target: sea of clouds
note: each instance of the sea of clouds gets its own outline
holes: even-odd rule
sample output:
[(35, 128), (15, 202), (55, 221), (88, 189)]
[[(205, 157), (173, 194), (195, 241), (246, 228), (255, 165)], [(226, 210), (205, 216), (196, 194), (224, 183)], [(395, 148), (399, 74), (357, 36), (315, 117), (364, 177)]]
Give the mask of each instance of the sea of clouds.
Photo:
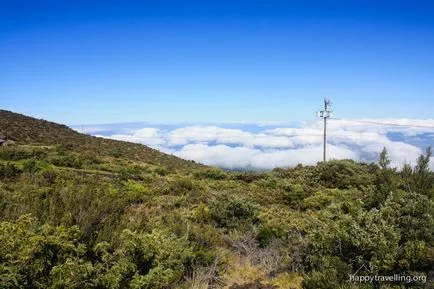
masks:
[[(194, 160), (204, 164), (216, 166), (227, 169), (267, 170), (277, 167), (290, 167), (300, 164), (314, 164), (322, 160), (323, 148), (323, 121), (316, 122), (291, 123), (231, 123), (196, 125), (198, 124), (168, 125), (143, 123), (87, 126), (80, 128), (89, 134), (114, 139), (144, 144), (166, 153), (175, 155), (184, 159)], [(376, 162), (380, 152), (385, 146), (388, 151), (393, 166), (400, 168), (404, 162), (415, 164), (417, 158), (429, 146), (434, 146), (434, 119), (423, 120), (407, 119), (383, 119), (343, 120), (329, 119), (328, 124), (328, 142), (327, 151), (328, 159), (350, 159), (367, 162)], [(430, 160), (431, 169), (434, 169), (434, 161)]]

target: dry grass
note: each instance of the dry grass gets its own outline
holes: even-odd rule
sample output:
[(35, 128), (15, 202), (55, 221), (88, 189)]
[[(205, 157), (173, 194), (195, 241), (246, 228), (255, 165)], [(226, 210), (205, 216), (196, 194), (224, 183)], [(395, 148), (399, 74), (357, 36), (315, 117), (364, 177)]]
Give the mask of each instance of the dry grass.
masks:
[(222, 288), (224, 284), (224, 280), (218, 275), (219, 265), (218, 258), (216, 258), (212, 264), (208, 266), (204, 267), (196, 267), (194, 271), (189, 275), (185, 277), (184, 287), (194, 289)]
[(302, 287), (303, 277), (294, 273), (282, 273), (277, 276), (270, 281), (269, 283), (277, 286), (281, 289), (302, 289)]
[(223, 288), (229, 288), (236, 284), (240, 285), (243, 284), (254, 283), (258, 281), (262, 281), (266, 279), (265, 273), (260, 266), (257, 266), (252, 263), (252, 261), (245, 257), (240, 255), (234, 255), (230, 260), (229, 270), (224, 277), (226, 287)]

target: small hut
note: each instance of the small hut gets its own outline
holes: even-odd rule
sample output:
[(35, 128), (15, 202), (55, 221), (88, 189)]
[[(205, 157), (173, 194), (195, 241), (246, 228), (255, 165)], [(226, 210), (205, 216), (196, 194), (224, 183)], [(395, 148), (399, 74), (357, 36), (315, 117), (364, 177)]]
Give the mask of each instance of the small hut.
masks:
[(8, 138), (6, 138), (2, 136), (0, 136), (0, 146), (3, 146), (14, 145), (15, 143), (16, 142)]

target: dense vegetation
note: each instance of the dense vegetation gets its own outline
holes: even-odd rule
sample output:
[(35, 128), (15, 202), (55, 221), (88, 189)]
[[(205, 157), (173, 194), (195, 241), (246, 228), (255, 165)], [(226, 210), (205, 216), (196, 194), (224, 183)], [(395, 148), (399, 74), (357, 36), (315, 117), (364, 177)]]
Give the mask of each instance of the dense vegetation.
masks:
[[(79, 134), (64, 127), (6, 112), (8, 120), (0, 119), (0, 131), (6, 131), (15, 138), (17, 145), (0, 148), (0, 288), (293, 288), (386, 288), (427, 287), (432, 280), (434, 263), (434, 174), (429, 170), (430, 148), (418, 159), (415, 166), (406, 165), (399, 171), (391, 167), (385, 149), (377, 164), (357, 163), (349, 160), (322, 162), (315, 166), (300, 166), (261, 173), (245, 172), (228, 172), (183, 161), (139, 145), (105, 140)], [(348, 282), (350, 275), (394, 275), (424, 276), (427, 282), (378, 282), (366, 283)], [(52, 134), (56, 129), (63, 131), (58, 142)], [(30, 122), (34, 127), (24, 129)]]

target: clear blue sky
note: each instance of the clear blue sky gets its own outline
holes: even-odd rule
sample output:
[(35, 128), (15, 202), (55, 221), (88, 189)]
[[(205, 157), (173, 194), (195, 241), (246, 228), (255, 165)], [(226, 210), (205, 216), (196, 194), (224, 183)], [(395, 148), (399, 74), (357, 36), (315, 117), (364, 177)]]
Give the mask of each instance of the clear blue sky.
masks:
[(434, 106), (434, 5), (427, 1), (271, 1), (42, 1), (0, 0), (0, 107), (67, 124), (111, 123), (137, 121), (173, 122), (268, 121), (313, 120), (324, 96), (331, 97), (335, 114), (342, 118), (399, 118), (403, 117), (432, 118)]

